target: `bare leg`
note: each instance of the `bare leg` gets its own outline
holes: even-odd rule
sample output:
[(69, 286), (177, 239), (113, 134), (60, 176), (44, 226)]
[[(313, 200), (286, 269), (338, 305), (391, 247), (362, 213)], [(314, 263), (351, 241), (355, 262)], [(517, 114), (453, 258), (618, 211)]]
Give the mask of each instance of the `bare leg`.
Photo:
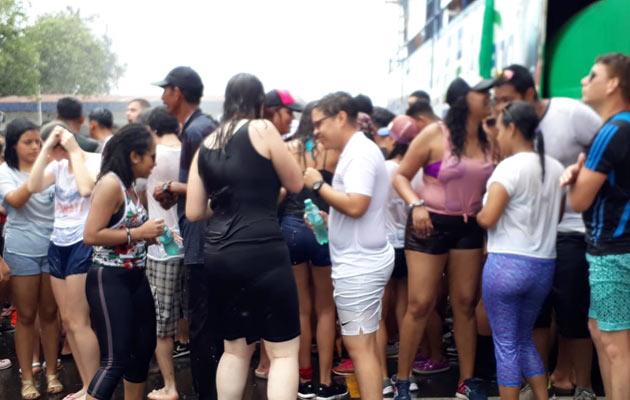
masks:
[(454, 317), (454, 333), (460, 365), (460, 381), (473, 377), (476, 348), (477, 332), (475, 316), (475, 309), (479, 300), (482, 265), (482, 249), (475, 249), (471, 250), (452, 250), (449, 254), (448, 276), (449, 280), (449, 291)]
[(57, 361), (59, 341), (60, 329), (57, 311), (57, 305), (55, 301), (51, 285), (50, 276), (48, 273), (42, 273), (40, 281), (39, 306), (39, 314), (42, 336), (42, 346), (46, 363), (46, 375), (55, 375), (57, 371)]
[(398, 380), (408, 380), (411, 372), (413, 362), (419, 343), (424, 332), (429, 318), (435, 306), (438, 290), (447, 258), (447, 254), (441, 255), (435, 255), (411, 251), (405, 251), (408, 268), (408, 300), (407, 309), (404, 317), (400, 334), (400, 345), (398, 363)]
[(148, 396), (149, 399), (166, 399), (173, 400), (179, 398), (177, 390), (174, 371), (173, 354), (174, 343), (172, 337), (167, 337), (165, 338), (157, 338), (157, 343), (155, 353), (156, 357), (164, 382), (164, 387), (158, 390), (152, 391)]
[(224, 352), (219, 363), (217, 371), (217, 390), (218, 398), (222, 400), (242, 400), (244, 390), (249, 370), (250, 360), (255, 348), (253, 344), (247, 345), (246, 340), (242, 338), (232, 341), (224, 341)]
[(382, 304), (382, 314), (381, 319), (379, 322), (379, 328), (376, 333), (377, 351), (380, 367), (382, 380), (388, 378), (386, 352), (388, 337), (387, 330), (385, 322), (387, 318), (390, 305), (389, 301), (392, 296), (392, 287), (394, 283), (391, 279), (385, 287)]
[(300, 338), (297, 337), (291, 340), (279, 343), (264, 341), (270, 360), (270, 368), (269, 377), (267, 385), (267, 398), (270, 400), (295, 400), (297, 395), (298, 383), (298, 358)]
[(142, 400), (146, 389), (146, 382), (138, 383), (132, 383), (124, 380), (124, 400)]
[(35, 275), (31, 276), (11, 276), (12, 301), (17, 310), (18, 316), (15, 332), (15, 341), (16, 353), (22, 373), (22, 380), (33, 380), (32, 368), (34, 340), (34, 333), (35, 329), (34, 325), (37, 311), (40, 281), (40, 275)]
[(320, 383), (327, 385), (331, 385), (331, 373), (333, 358), (335, 335), (335, 306), (333, 296), (333, 286), (331, 276), (331, 267), (313, 267), (311, 270), (315, 292), (315, 310), (317, 317), (316, 340), (318, 349), (319, 361)]
[(361, 400), (378, 400), (382, 399), (382, 383), (376, 338), (376, 332), (368, 334), (360, 334), (356, 336), (343, 336), (344, 343), (353, 361), (355, 368), (355, 373), (359, 389)]
[(527, 380), (535, 395), (537, 400), (548, 400), (548, 380), (546, 374), (542, 374), (537, 376), (529, 378)]
[(609, 365), (601, 366), (602, 374), (606, 373), (608, 376), (608, 386), (605, 382), (606, 396), (609, 400), (621, 400), (630, 399), (630, 331), (626, 330), (609, 332), (599, 330), (596, 321), (591, 319), (589, 325), (593, 339), (596, 344), (598, 354), (605, 353), (607, 357), (600, 357), (600, 364), (605, 363)]

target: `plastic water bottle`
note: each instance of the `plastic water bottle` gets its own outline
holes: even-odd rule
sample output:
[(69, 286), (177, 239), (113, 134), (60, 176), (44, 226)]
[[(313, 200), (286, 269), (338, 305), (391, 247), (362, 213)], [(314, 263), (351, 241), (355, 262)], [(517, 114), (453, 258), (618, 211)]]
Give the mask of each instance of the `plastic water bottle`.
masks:
[(169, 255), (177, 255), (179, 252), (179, 247), (175, 241), (172, 233), (168, 226), (165, 226), (163, 234), (159, 236), (158, 240), (162, 245), (165, 251)]
[(314, 234), (317, 241), (320, 245), (328, 243), (328, 231), (323, 218), (319, 213), (319, 208), (313, 203), (311, 199), (304, 199), (305, 209), (305, 213), (307, 217), (313, 228)]

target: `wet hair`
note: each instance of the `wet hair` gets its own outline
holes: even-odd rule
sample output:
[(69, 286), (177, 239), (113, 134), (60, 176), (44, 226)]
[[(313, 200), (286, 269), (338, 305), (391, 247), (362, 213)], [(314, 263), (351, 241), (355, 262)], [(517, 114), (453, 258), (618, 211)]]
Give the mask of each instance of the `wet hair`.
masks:
[(538, 128), (540, 120), (534, 106), (527, 102), (523, 101), (509, 103), (501, 112), (501, 122), (504, 127), (508, 127), (512, 122), (516, 128), (523, 136), (526, 140), (536, 144), (536, 150), (539, 156), (542, 170), (542, 178), (544, 181), (545, 171), (545, 156), (544, 141), (541, 130)]
[[(315, 141), (314, 128), (312, 120), (312, 109), (316, 107), (316, 102), (310, 102), (305, 106), (300, 118), (299, 123), (293, 138), (294, 140), (298, 141), (299, 147), (303, 161), (307, 151), (307, 144), (308, 140)], [(316, 144), (311, 152), (313, 159), (317, 159), (318, 152)]]
[(417, 90), (413, 92), (407, 97), (415, 97), (420, 101), (424, 101), (429, 102), (431, 101), (430, 96), (426, 91), (421, 90)]
[(76, 120), (82, 117), (82, 103), (78, 99), (71, 97), (65, 97), (58, 100), (56, 107), (57, 107), (57, 113), (61, 119), (68, 120)]
[(134, 122), (137, 123), (144, 125), (149, 125), (149, 120), (151, 113), (153, 110), (152, 108), (148, 108), (141, 111)]
[(372, 121), (378, 131), (379, 127), (380, 128), (388, 126), (392, 121), (395, 117), (395, 114), (385, 108), (381, 107), (374, 107), (374, 110), (372, 114)]
[(420, 100), (411, 104), (407, 110), (406, 115), (410, 117), (415, 118), (419, 115), (434, 117), (436, 116), (430, 103)]
[(341, 91), (326, 95), (316, 103), (315, 107), (328, 117), (334, 116), (343, 110), (347, 115), (349, 121), (353, 124), (356, 122), (360, 108), (355, 99), (347, 93)]
[[(54, 129), (55, 127), (60, 126), (65, 129), (69, 131), (71, 131), (67, 124), (60, 120), (54, 120), (46, 123), (41, 126), (40, 131), (40, 136), (43, 142), (46, 141)], [(59, 143), (58, 146), (60, 145)]]
[[(459, 158), (461, 158), (465, 148), (467, 132), (466, 131), (466, 123), (470, 113), (467, 101), (467, 96), (461, 96), (455, 100), (449, 109), (444, 119), (444, 121), (450, 132), (450, 139), (453, 146), (452, 152)], [(490, 147), (490, 145), (486, 135), (482, 128), (481, 124), (478, 125), (478, 136), (479, 142), (484, 152), (486, 152)]]
[(367, 114), (371, 116), (374, 110), (373, 104), (369, 96), (362, 94), (360, 94), (355, 97), (355, 101), (357, 105), (359, 113), (360, 112), (362, 112)]
[(255, 75), (247, 73), (239, 73), (229, 80), (225, 90), (223, 109), (223, 113), (219, 127), (216, 131), (216, 144), (217, 148), (224, 148), (234, 133), (237, 123), (242, 119), (252, 120), (261, 118), (265, 97), (265, 91), (262, 83)]
[(113, 116), (110, 110), (103, 108), (96, 108), (89, 113), (88, 117), (89, 121), (96, 121), (101, 128), (112, 129), (113, 125)]
[(143, 110), (151, 107), (151, 104), (146, 99), (142, 98), (136, 98), (132, 100), (127, 104), (130, 104), (134, 102), (137, 102)]
[(151, 110), (148, 120), (148, 124), (158, 137), (161, 137), (165, 134), (177, 134), (179, 129), (179, 123), (177, 118), (168, 113), (167, 109), (163, 106), (159, 106)]
[(19, 161), (16, 149), (15, 148), (20, 138), (25, 132), (33, 130), (39, 131), (39, 126), (29, 120), (22, 118), (17, 118), (9, 123), (6, 128), (6, 138), (5, 161), (10, 168), (17, 170), (19, 167)]
[(598, 57), (597, 56), (596, 63), (600, 63), (606, 66), (610, 77), (619, 79), (619, 87), (621, 91), (623, 99), (627, 102), (630, 102), (630, 56), (620, 53), (609, 53)]
[(132, 123), (124, 126), (108, 141), (102, 154), (101, 171), (98, 177), (98, 180), (108, 173), (113, 172), (118, 176), (127, 188), (131, 187), (136, 178), (134, 175), (130, 158), (131, 152), (134, 152), (139, 155), (143, 155), (149, 152), (153, 143), (153, 137), (144, 124)]

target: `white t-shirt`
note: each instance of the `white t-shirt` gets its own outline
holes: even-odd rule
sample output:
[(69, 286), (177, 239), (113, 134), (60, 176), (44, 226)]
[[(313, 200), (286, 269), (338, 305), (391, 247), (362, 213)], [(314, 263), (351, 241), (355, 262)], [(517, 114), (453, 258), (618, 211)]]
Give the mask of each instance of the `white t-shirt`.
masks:
[[(74, 173), (69, 173), (69, 160), (63, 159), (59, 161), (52, 161), (46, 168), (46, 173), (52, 173), (55, 177), (55, 216), (51, 241), (58, 246), (68, 246), (79, 242), (83, 240), (83, 236), (84, 228), (89, 211), (91, 202), (90, 196), (84, 198), (80, 195)], [(99, 174), (101, 161), (101, 155), (96, 153), (86, 153), (85, 165), (88, 171), (95, 176)]]
[[(409, 211), (405, 201), (400, 197), (398, 193), (392, 185), (390, 185), (388, 199), (387, 212), (385, 218), (385, 226), (387, 238), (390, 243), (396, 250), (404, 247), (405, 229)], [(421, 168), (411, 181), (412, 188), (416, 193), (420, 190), (423, 184), (422, 179), (424, 175)], [(399, 163), (388, 159), (385, 163), (386, 169), (391, 182), (399, 167)]]
[(389, 189), (391, 185), (381, 150), (361, 132), (356, 132), (347, 143), (339, 158), (332, 183), (333, 188), (338, 191), (365, 195), (371, 198), (369, 206), (365, 214), (358, 218), (353, 218), (336, 210), (332, 206), (329, 221), (329, 243), (332, 265), (332, 278), (336, 279), (352, 277), (391, 269), (394, 258), (393, 248), (387, 240), (385, 232), (385, 218)]
[[(165, 225), (175, 232), (179, 233), (179, 229), (177, 211), (176, 205), (165, 211), (153, 196), (154, 188), (160, 183), (170, 181), (178, 182), (179, 172), (179, 165), (181, 147), (176, 148), (158, 144), (156, 147), (156, 164), (146, 182), (146, 187), (149, 218), (163, 218)], [(166, 253), (162, 245), (150, 245), (148, 251), (148, 257), (153, 260), (162, 261), (178, 258), (183, 258), (183, 249), (180, 247), (179, 255), (171, 256)]]
[[(562, 197), (562, 190), (559, 184), (559, 179), (564, 169), (558, 161), (549, 156), (545, 156), (545, 174), (544, 183), (541, 179), (541, 168), (539, 154), (532, 152), (522, 152), (511, 156), (500, 162), (487, 182), (487, 190), (495, 182), (501, 184), (507, 192), (510, 198), (505, 210), (494, 227), (488, 229), (488, 252), (514, 254), (537, 258), (552, 259), (556, 257), (556, 251), (555, 247), (558, 223)], [(488, 191), (484, 197), (485, 205)]]
[[(584, 151), (586, 154), (593, 139), (602, 125), (602, 121), (595, 111), (583, 103), (574, 99), (566, 98), (552, 98), (539, 126), (543, 134), (546, 154), (556, 159), (565, 167), (575, 163), (579, 154)], [(558, 228), (559, 232), (579, 232), (584, 233), (585, 229), (581, 214), (573, 211), (570, 207), (567, 199), (563, 218)]]

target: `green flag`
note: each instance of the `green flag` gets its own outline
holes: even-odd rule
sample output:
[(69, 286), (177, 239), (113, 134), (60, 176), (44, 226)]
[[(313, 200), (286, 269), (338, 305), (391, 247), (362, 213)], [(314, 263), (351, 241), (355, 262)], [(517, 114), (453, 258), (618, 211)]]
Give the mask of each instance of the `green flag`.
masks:
[(494, 0), (485, 0), (485, 6), (484, 15), (481, 39), (481, 43), (479, 57), (479, 72), (482, 77), (487, 79), (491, 77), (492, 71), (493, 59), (494, 25), (495, 16), (494, 9)]

